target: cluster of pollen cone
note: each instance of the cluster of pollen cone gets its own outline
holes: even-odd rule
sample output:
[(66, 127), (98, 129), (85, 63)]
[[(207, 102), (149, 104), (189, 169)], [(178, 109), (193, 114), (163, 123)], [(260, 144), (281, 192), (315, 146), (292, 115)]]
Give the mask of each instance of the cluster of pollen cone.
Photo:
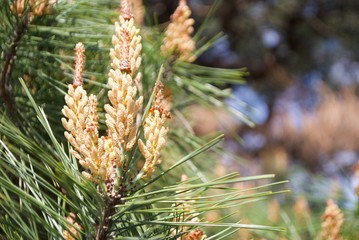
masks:
[[(79, 162), (85, 170), (82, 172), (84, 176), (96, 183), (102, 182), (106, 183), (107, 191), (111, 195), (115, 187), (115, 182), (119, 180), (128, 168), (134, 156), (138, 159), (134, 178), (139, 179), (150, 176), (155, 170), (157, 164), (161, 163), (160, 152), (165, 145), (168, 129), (165, 125), (170, 113), (164, 108), (163, 99), (163, 86), (160, 82), (155, 85), (155, 98), (150, 109), (144, 118), (140, 121), (143, 110), (143, 98), (138, 91), (141, 83), (141, 74), (138, 70), (141, 64), (142, 39), (132, 9), (134, 2), (123, 0), (121, 4), (121, 10), (119, 18), (115, 25), (115, 33), (112, 38), (113, 46), (110, 51), (111, 68), (108, 74), (108, 85), (110, 89), (108, 93), (109, 103), (104, 105), (105, 115), (105, 121), (107, 129), (105, 137), (99, 135), (98, 103), (96, 95), (88, 95), (83, 86), (82, 74), (84, 66), (85, 50), (83, 43), (78, 43), (75, 48), (75, 67), (73, 83), (68, 85), (68, 93), (65, 97), (66, 104), (62, 111), (65, 118), (62, 118), (62, 123), (66, 130), (65, 135), (72, 147), (71, 153)], [(192, 31), (193, 20), (189, 19), (190, 11), (185, 1), (181, 0), (178, 8), (171, 18), (171, 22), (165, 34), (164, 44), (161, 50), (166, 57), (171, 51), (179, 58), (191, 61), (195, 58), (192, 54), (195, 44), (189, 35)], [(185, 21), (185, 27), (179, 28), (177, 34), (173, 29), (173, 25), (178, 25)], [(192, 41), (181, 41), (176, 38), (180, 37), (189, 38)], [(173, 45), (175, 43), (176, 48), (167, 49), (168, 44)], [(132, 155), (137, 148), (141, 154)], [(187, 43), (185, 47), (179, 43)]]
[(37, 16), (41, 16), (47, 14), (52, 11), (51, 10), (53, 4), (54, 5), (56, 1), (54, 0), (14, 0), (11, 5), (10, 7), (12, 12), (17, 15), (20, 16), (24, 15), (25, 13), (29, 15), (30, 20)]

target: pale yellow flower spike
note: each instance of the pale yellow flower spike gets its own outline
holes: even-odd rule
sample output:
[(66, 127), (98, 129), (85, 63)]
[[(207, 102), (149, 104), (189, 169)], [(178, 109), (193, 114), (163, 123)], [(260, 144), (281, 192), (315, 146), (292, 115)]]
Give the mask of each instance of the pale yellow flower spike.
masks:
[(340, 230), (342, 225), (344, 221), (344, 216), (339, 207), (335, 204), (333, 200), (328, 200), (327, 202), (327, 206), (323, 215), (322, 216), (322, 222), (321, 226), (320, 239), (323, 240), (341, 240), (342, 238), (340, 235)]
[(200, 229), (195, 229), (184, 235), (180, 238), (177, 239), (180, 240), (203, 240), (207, 239), (207, 237), (204, 232)]
[(192, 62), (196, 59), (195, 55), (193, 54), (196, 47), (195, 42), (192, 38), (194, 19), (190, 18), (191, 12), (186, 0), (180, 0), (177, 8), (171, 17), (171, 21), (166, 30), (165, 35), (161, 49), (162, 53), (167, 56), (173, 54), (178, 55), (178, 58), (183, 61)]
[(73, 86), (78, 87), (76, 86), (81, 86), (83, 83), (82, 78), (82, 74), (85, 61), (85, 55), (84, 57), (85, 50), (84, 45), (80, 42), (76, 44), (75, 49), (75, 68), (74, 73)]
[[(80, 238), (80, 234), (78, 231), (78, 230), (82, 230), (82, 228), (79, 224), (75, 222), (76, 218), (75, 214), (71, 213), (70, 213), (68, 217), (66, 219), (69, 223), (67, 227), (68, 227), (69, 231), (65, 230), (63, 233), (64, 239), (67, 240), (73, 240), (78, 239)], [(72, 232), (72, 236), (71, 234)]]
[(36, 16), (41, 16), (46, 14), (50, 12), (51, 8), (51, 5), (54, 4), (54, 1), (46, 0), (15, 0), (11, 7), (12, 12), (18, 14), (16, 15), (21, 16), (23, 15), (26, 8), (27, 3), (30, 8), (30, 9), (28, 13), (30, 16), (30, 20), (31, 20)]
[(135, 18), (136, 22), (140, 25), (142, 25), (144, 21), (145, 11), (145, 9), (142, 0), (131, 0), (133, 8)]
[(159, 84), (157, 87), (157, 92), (154, 104), (150, 110), (146, 118), (144, 128), (145, 143), (140, 139), (138, 140), (138, 144), (140, 151), (145, 159), (145, 162), (142, 170), (144, 173), (143, 177), (146, 177), (152, 174), (155, 170), (155, 166), (161, 162), (160, 155), (160, 151), (164, 146), (166, 142), (166, 135), (168, 131), (168, 128), (164, 126), (166, 119), (170, 117), (169, 112), (163, 108), (162, 104), (163, 96), (163, 85)]
[(74, 149), (70, 150), (71, 154), (77, 158), (82, 166), (91, 172), (83, 172), (84, 176), (96, 182), (99, 177), (106, 179), (109, 170), (108, 165), (113, 165), (107, 161), (103, 161), (102, 156), (105, 154), (101, 151), (103, 148), (98, 149), (98, 145), (104, 142), (99, 140), (98, 127), (97, 104), (97, 100), (96, 96), (92, 95), (88, 98), (86, 92), (82, 86), (82, 74), (84, 62), (84, 54), (85, 50), (82, 43), (78, 43), (75, 48), (75, 68), (73, 84), (69, 84), (68, 88), (68, 93), (65, 97), (66, 105), (63, 107), (62, 112), (66, 118), (62, 118), (62, 123), (66, 130), (65, 136)]
[(110, 51), (111, 63), (112, 68), (109, 73), (108, 85), (112, 89), (107, 93), (111, 104), (107, 104), (104, 106), (106, 113), (106, 124), (108, 128), (108, 133), (112, 140), (111, 144), (116, 156), (116, 163), (118, 166), (122, 164), (124, 152), (130, 150), (135, 143), (137, 130), (136, 119), (138, 111), (142, 107), (143, 97), (141, 96), (136, 99), (137, 91), (137, 86), (141, 78), (141, 74), (137, 72), (142, 60), (140, 55), (142, 47), (139, 31), (135, 26), (134, 19), (128, 0), (123, 0), (121, 3), (121, 13), (119, 18), (119, 22), (115, 23), (116, 34), (112, 38), (113, 47)]

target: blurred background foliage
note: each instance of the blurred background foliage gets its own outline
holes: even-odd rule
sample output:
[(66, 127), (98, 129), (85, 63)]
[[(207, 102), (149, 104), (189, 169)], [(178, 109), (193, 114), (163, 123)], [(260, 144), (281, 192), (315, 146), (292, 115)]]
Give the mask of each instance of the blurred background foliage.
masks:
[[(231, 68), (239, 68), (246, 67), (249, 73), (247, 86), (231, 85), (237, 99), (249, 104), (245, 107), (228, 98), (228, 104), (248, 114), (257, 126), (251, 128), (217, 108), (207, 109), (197, 106), (192, 106), (191, 113), (198, 113), (194, 123), (196, 134), (205, 135), (215, 129), (220, 129), (226, 132), (226, 151), (231, 154), (222, 157), (223, 171), (236, 168), (244, 175), (267, 172), (276, 173), (277, 179), (290, 179), (291, 195), (274, 199), (272, 206), (280, 215), (275, 222), (288, 227), (288, 235), (290, 239), (313, 239), (320, 226), (320, 217), (325, 207), (326, 199), (334, 198), (345, 213), (346, 223), (344, 230), (347, 239), (359, 239), (358, 221), (352, 221), (358, 218), (359, 127), (357, 123), (359, 112), (358, 84), (359, 84), (358, 20), (359, 3), (355, 1), (336, 0), (332, 1), (312, 0), (224, 0), (205, 31), (207, 38), (223, 31), (227, 37), (218, 42), (195, 62), (202, 65)], [(147, 2), (150, 11), (155, 12), (157, 21), (165, 22), (177, 1), (151, 0)], [(199, 28), (214, 1), (210, 0), (190, 0), (190, 5)], [(304, 221), (296, 218), (298, 210), (304, 207), (311, 217)], [(247, 211), (248, 219), (258, 219), (259, 214), (256, 207), (254, 211)], [(240, 155), (243, 161), (237, 162), (229, 155)], [(238, 133), (241, 138), (239, 145), (234, 133)], [(270, 210), (270, 205), (260, 207)], [(270, 212), (263, 219), (270, 219)], [(267, 238), (276, 239), (272, 235)]]

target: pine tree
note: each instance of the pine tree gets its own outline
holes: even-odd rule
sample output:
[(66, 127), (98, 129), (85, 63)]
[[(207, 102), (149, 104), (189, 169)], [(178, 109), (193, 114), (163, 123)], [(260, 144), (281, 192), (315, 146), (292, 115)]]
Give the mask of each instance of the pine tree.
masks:
[[(1, 64), (0, 94), (2, 102), (0, 128), (0, 236), (7, 239), (224, 239), (239, 228), (260, 229), (283, 231), (279, 228), (227, 222), (228, 216), (223, 216), (221, 221), (207, 222), (203, 213), (213, 210), (238, 206), (276, 193), (269, 190), (261, 190), (274, 184), (257, 187), (256, 193), (230, 188), (234, 183), (264, 179), (272, 179), (272, 175), (241, 177), (236, 172), (210, 180), (206, 176), (206, 171), (194, 164), (205, 151), (207, 159), (223, 151), (217, 144), (223, 139), (222, 134), (207, 142), (184, 130), (180, 117), (188, 105), (195, 102), (207, 105), (225, 106), (223, 98), (232, 96), (230, 92), (220, 89), (221, 85), (232, 83), (243, 83), (244, 70), (215, 69), (197, 65), (192, 62), (219, 37), (212, 39), (195, 50), (195, 39), (200, 39), (200, 35), (191, 36), (193, 30), (190, 10), (185, 0), (181, 0), (166, 30), (162, 33), (157, 26), (142, 26), (144, 9), (138, 1), (123, 0), (120, 5), (114, 1), (98, 1), (5, 0), (1, 2)], [(216, 227), (220, 230), (213, 236), (205, 235), (205, 228)], [(229, 112), (242, 116), (241, 112), (228, 108)], [(211, 188), (221, 192), (210, 193)]]

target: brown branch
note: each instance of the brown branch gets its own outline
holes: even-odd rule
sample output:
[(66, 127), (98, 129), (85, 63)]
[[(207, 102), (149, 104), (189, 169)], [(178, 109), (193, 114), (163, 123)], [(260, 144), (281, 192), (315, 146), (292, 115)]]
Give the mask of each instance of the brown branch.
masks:
[(14, 36), (10, 47), (5, 54), (5, 59), (3, 68), (1, 73), (0, 86), (0, 95), (6, 107), (10, 114), (13, 119), (18, 119), (19, 115), (18, 111), (17, 111), (15, 102), (11, 96), (11, 79), (12, 71), (16, 57), (17, 50), (19, 45), (19, 43), (28, 27), (30, 20), (30, 15), (28, 14), (24, 19), (18, 26), (15, 26), (14, 32)]
[(114, 215), (115, 211), (115, 206), (117, 205), (117, 201), (113, 199), (110, 199), (107, 203), (104, 212), (103, 220), (102, 224), (100, 223), (97, 229), (96, 238), (94, 239), (99, 240), (107, 240), (108, 238), (108, 234), (109, 234), (112, 223), (112, 221), (111, 217)]
[[(122, 200), (122, 196), (125, 196), (125, 187), (121, 183), (119, 187), (117, 192), (116, 190), (116, 194), (108, 197), (105, 204), (106, 204), (105, 207), (103, 211), (103, 216), (102, 221), (98, 223), (95, 240), (107, 240), (113, 224), (113, 215), (115, 214), (116, 210), (116, 206), (120, 204), (124, 204), (124, 201)], [(112, 181), (107, 188), (108, 193), (112, 191), (108, 189), (115, 187), (114, 186)]]

